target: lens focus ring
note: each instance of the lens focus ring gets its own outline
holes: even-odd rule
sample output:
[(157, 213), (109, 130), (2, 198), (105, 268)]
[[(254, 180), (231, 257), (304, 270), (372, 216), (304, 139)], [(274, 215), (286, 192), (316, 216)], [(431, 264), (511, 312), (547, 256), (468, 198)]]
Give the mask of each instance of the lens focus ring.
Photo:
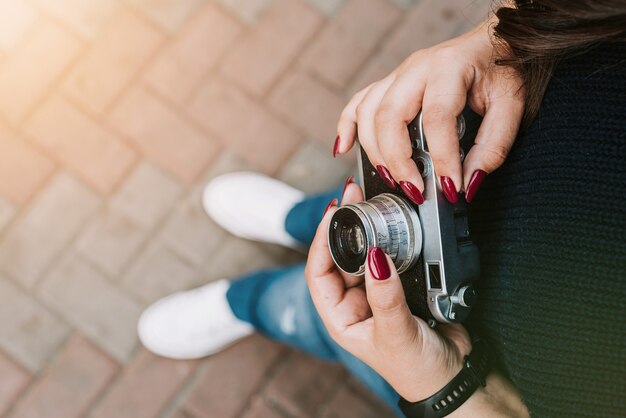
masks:
[(421, 227), (417, 213), (411, 204), (404, 199), (394, 195), (385, 193), (377, 196), (368, 201), (341, 207), (335, 213), (330, 223), (328, 239), (331, 254), (337, 266), (347, 273), (359, 275), (364, 273), (367, 250), (373, 246), (377, 246), (384, 250), (392, 259), (399, 273), (404, 272), (414, 264), (418, 257), (421, 250), (422, 240)]

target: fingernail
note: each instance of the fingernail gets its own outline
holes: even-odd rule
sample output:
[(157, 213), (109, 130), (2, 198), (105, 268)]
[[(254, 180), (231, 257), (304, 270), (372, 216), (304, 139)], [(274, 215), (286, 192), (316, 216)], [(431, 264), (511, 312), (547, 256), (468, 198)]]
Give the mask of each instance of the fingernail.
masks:
[(375, 166), (377, 171), (384, 183), (391, 189), (396, 189), (397, 186), (395, 181), (391, 175), (387, 168), (382, 165)]
[(354, 182), (354, 176), (351, 175), (346, 179), (342, 193), (342, 198), (349, 184), (350, 184)]
[(484, 180), (487, 174), (484, 170), (476, 170), (472, 175), (468, 184), (465, 195), (465, 199), (469, 204), (473, 199), (480, 186)]
[(423, 195), (417, 187), (411, 183), (407, 181), (400, 181), (399, 183), (402, 190), (407, 197), (414, 203), (420, 206), (424, 201)]
[(340, 137), (338, 134), (337, 137), (336, 137), (333, 149), (333, 158), (336, 158), (336, 156), (338, 153), (339, 146), (340, 142)]
[(369, 268), (371, 272), (373, 277), (377, 280), (385, 280), (390, 277), (391, 273), (387, 259), (384, 252), (378, 247), (374, 247), (369, 250), (368, 258)]
[(451, 178), (445, 176), (441, 176), (440, 180), (444, 195), (449, 202), (453, 204), (457, 202), (457, 191), (454, 183)]
[(323, 216), (324, 217), (330, 208), (337, 205), (338, 204), (338, 200), (337, 198), (333, 198), (326, 207), (324, 211)]

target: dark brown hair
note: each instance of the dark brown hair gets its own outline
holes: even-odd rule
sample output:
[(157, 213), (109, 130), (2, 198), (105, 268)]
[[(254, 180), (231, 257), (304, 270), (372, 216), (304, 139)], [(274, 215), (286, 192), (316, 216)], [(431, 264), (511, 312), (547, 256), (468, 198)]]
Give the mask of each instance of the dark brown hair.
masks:
[(545, 91), (559, 61), (572, 55), (586, 50), (603, 41), (611, 40), (626, 43), (626, 0), (519, 0), (499, 8), (495, 11), (499, 21), (494, 28), (496, 47), (506, 49), (508, 58), (496, 60), (496, 65), (508, 65), (517, 69), (524, 82), (526, 108), (522, 126), (527, 127), (537, 114)]

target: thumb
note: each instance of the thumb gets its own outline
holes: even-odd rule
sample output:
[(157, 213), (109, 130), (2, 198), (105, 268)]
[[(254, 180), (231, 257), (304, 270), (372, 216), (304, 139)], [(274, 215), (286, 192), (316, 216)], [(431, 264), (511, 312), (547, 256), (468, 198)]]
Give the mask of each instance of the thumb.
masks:
[(395, 267), (390, 258), (378, 247), (372, 247), (368, 253), (365, 279), (367, 299), (372, 312), (374, 324), (374, 332), (377, 339), (381, 342), (395, 344), (413, 338), (418, 329), (416, 321), (408, 307), (401, 281)]

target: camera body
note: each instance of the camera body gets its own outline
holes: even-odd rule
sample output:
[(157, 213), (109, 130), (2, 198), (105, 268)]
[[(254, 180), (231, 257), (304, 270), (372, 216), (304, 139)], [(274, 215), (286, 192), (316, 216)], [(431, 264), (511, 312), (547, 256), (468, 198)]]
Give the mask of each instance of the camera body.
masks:
[[(416, 205), (405, 198), (399, 189), (392, 191), (386, 186), (362, 149), (360, 149), (359, 167), (361, 183), (366, 201), (358, 204), (340, 208), (334, 215), (329, 228), (329, 243), (334, 260), (341, 269), (351, 274), (363, 274), (365, 258), (352, 255), (366, 253), (369, 246), (379, 246), (391, 256), (398, 269), (409, 307), (412, 313), (426, 320), (433, 326), (438, 322), (445, 323), (463, 322), (478, 298), (474, 284), (480, 273), (478, 248), (472, 243), (469, 232), (465, 199), (461, 198), (453, 205), (447, 201), (437, 180), (425, 137), (420, 113), (408, 126), (413, 148), (413, 159), (421, 172), (424, 183), (424, 204)], [(474, 113), (459, 117), (459, 136), (461, 140), (461, 159), (473, 142), (480, 120)], [(366, 232), (356, 234), (349, 227), (352, 223)], [(357, 249), (351, 252), (341, 247)], [(363, 261), (362, 267), (355, 266)]]

